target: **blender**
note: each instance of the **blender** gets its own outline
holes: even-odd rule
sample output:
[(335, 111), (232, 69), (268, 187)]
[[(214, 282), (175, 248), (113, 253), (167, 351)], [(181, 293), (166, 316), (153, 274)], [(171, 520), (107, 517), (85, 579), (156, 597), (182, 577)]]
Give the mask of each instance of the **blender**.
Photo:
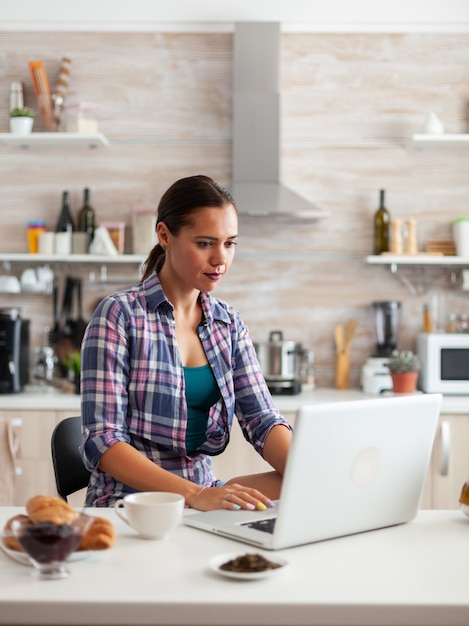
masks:
[(387, 361), (393, 350), (397, 349), (400, 318), (401, 303), (394, 300), (388, 301), (380, 301), (372, 302), (372, 316), (376, 342), (374, 354), (370, 357), (362, 368), (361, 379), (362, 390), (366, 393), (370, 393), (379, 394), (383, 392), (392, 390), (392, 382), (389, 370), (386, 366)]

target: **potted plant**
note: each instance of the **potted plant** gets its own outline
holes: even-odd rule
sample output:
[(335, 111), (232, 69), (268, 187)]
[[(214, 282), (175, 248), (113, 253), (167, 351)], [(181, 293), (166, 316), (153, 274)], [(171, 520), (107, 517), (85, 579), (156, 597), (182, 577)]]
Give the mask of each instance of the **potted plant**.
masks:
[(80, 383), (81, 361), (81, 353), (77, 350), (73, 350), (75, 351), (70, 352), (66, 357), (62, 359), (62, 366), (66, 369), (67, 373), (67, 378), (69, 382), (74, 383), (75, 387), (75, 393), (80, 394)]
[(417, 387), (417, 383), (420, 366), (419, 358), (410, 350), (404, 350), (402, 351), (394, 350), (386, 364), (390, 372), (393, 385), (393, 391), (396, 393), (414, 393)]
[(20, 108), (15, 108), (10, 111), (10, 131), (15, 134), (24, 135), (29, 134), (32, 130), (34, 119), (36, 114), (33, 110), (26, 107)]

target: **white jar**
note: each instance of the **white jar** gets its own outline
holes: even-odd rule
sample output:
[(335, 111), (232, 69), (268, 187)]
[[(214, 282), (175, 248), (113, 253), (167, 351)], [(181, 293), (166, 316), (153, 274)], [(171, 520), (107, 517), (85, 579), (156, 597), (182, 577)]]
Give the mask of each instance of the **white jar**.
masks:
[(156, 233), (156, 207), (134, 207), (132, 210), (132, 250), (134, 254), (141, 255), (148, 255), (151, 250), (158, 241)]
[(454, 239), (455, 249), (456, 255), (461, 256), (469, 257), (469, 217), (461, 217), (456, 219), (452, 221), (453, 241)]

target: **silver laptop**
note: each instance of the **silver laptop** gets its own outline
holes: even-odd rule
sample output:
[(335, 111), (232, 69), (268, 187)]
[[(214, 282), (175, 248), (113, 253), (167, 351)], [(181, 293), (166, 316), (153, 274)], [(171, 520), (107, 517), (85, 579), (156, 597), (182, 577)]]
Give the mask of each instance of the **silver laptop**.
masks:
[(442, 398), (441, 394), (395, 396), (303, 406), (297, 411), (291, 450), (289, 455), (280, 498), (275, 507), (262, 512), (220, 510), (191, 514), (184, 517), (184, 523), (192, 527), (218, 534), (266, 549), (276, 550), (409, 522), (417, 515), (433, 445)]

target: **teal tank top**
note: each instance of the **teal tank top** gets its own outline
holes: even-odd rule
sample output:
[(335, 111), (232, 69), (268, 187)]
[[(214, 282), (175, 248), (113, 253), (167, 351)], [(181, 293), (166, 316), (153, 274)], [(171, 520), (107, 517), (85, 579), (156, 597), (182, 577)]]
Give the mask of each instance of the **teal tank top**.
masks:
[(188, 422), (186, 432), (186, 448), (189, 454), (195, 452), (206, 440), (206, 434), (208, 417), (210, 408), (220, 399), (220, 392), (211, 368), (208, 364), (200, 367), (183, 367), (184, 372), (186, 393), (186, 399), (188, 411)]

